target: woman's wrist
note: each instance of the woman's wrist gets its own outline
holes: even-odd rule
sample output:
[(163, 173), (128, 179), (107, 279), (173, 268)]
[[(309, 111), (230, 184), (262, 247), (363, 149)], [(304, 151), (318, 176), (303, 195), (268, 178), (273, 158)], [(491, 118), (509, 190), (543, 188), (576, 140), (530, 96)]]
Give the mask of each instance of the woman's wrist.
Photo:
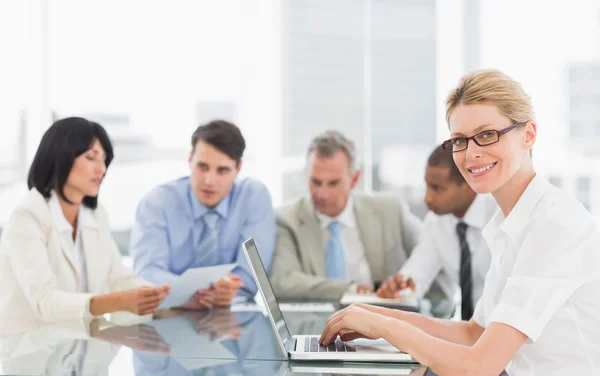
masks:
[(408, 336), (405, 335), (407, 328), (411, 325), (401, 320), (398, 320), (393, 318), (387, 317), (386, 319), (379, 323), (379, 334), (381, 338), (392, 344), (396, 347), (403, 351), (407, 351), (406, 346), (405, 340)]
[(116, 293), (112, 293), (103, 295), (95, 296), (90, 300), (90, 313), (94, 316), (102, 315), (102, 314), (115, 312), (118, 311), (123, 310), (123, 303), (121, 294)]

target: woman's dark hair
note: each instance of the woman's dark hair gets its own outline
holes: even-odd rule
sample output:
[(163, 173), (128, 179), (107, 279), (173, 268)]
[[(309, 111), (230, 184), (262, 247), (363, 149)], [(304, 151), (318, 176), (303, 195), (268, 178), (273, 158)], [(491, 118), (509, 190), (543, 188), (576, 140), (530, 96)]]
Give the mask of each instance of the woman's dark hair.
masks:
[[(107, 169), (113, 157), (113, 148), (107, 133), (100, 124), (77, 117), (71, 117), (57, 121), (48, 128), (41, 140), (29, 171), (27, 184), (29, 189), (36, 188), (44, 197), (49, 198), (52, 188), (66, 202), (71, 203), (64, 194), (64, 186), (71, 170), (75, 159), (91, 148), (93, 142), (97, 139), (104, 150), (106, 157), (105, 163)], [(82, 203), (93, 210), (97, 207), (97, 197), (85, 196)]]

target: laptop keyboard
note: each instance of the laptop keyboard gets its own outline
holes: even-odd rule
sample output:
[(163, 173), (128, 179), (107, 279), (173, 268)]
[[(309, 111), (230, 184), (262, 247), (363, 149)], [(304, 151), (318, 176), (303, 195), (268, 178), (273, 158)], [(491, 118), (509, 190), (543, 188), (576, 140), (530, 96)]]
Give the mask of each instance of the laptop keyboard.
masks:
[(335, 342), (325, 346), (318, 344), (319, 337), (308, 337), (309, 340), (304, 342), (304, 351), (307, 352), (355, 352), (355, 347), (353, 344), (344, 342), (338, 338)]

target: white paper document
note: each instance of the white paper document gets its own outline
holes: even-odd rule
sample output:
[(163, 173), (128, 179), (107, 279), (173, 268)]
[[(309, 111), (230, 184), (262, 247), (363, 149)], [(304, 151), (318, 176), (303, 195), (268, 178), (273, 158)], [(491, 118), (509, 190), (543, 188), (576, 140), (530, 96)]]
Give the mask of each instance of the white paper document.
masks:
[(391, 299), (378, 297), (375, 293), (365, 294), (352, 293), (346, 292), (340, 300), (340, 305), (349, 305), (353, 303), (358, 303), (378, 305), (409, 310), (418, 311), (419, 305), (418, 299), (416, 297), (414, 293), (402, 293), (400, 297)]
[(228, 274), (232, 270), (238, 265), (234, 264), (224, 264), (215, 266), (194, 268), (190, 268), (180, 275), (172, 285), (170, 292), (159, 306), (158, 309), (168, 309), (174, 307), (180, 307), (186, 304), (194, 295), (198, 290), (208, 288), (210, 284), (218, 281)]

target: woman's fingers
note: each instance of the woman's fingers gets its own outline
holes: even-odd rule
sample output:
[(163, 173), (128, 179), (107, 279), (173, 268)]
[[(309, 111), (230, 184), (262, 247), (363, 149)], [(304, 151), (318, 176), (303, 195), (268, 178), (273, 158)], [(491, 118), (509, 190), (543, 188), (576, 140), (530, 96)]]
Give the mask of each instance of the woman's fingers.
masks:
[(158, 298), (163, 297), (167, 295), (170, 291), (170, 286), (166, 285), (162, 286), (154, 287), (142, 287), (137, 290), (137, 296), (143, 298), (160, 297)]
[[(154, 312), (155, 309), (160, 305), (161, 301), (162, 300), (156, 299), (154, 299), (154, 300), (138, 302), (138, 311), (141, 312), (146, 312), (142, 314), (150, 313)], [(138, 313), (141, 314), (143, 313)]]
[(322, 338), (323, 338), (321, 344), (326, 346), (327, 345), (333, 342), (336, 338), (339, 332), (343, 327), (343, 319), (340, 319), (340, 320), (326, 327), (326, 332), (322, 333), (324, 334)]
[(347, 313), (349, 309), (350, 310), (353, 309), (357, 306), (354, 304), (351, 305), (332, 314), (330, 318), (328, 319), (328, 323), (333, 320), (336, 320), (341, 316)]
[(136, 296), (137, 298), (138, 306), (154, 304), (159, 305), (167, 294), (168, 294), (171, 288), (167, 285), (164, 286), (148, 288), (150, 287), (143, 287), (138, 290)]
[[(341, 322), (344, 316), (339, 314), (334, 317), (333, 316), (329, 319), (323, 332), (319, 340), (319, 343), (324, 344), (328, 344), (331, 338), (335, 335), (337, 335), (337, 330), (336, 332), (334, 328), (336, 328), (339, 322)], [(334, 335), (332, 332), (335, 331)]]
[(146, 298), (159, 297), (160, 295), (160, 290), (157, 288), (153, 288), (143, 287), (137, 290), (137, 294), (138, 298), (142, 299)]
[(159, 299), (155, 299), (151, 300), (139, 301), (137, 303), (137, 306), (139, 310), (150, 307), (154, 307), (155, 308), (159, 306), (161, 302), (161, 300)]
[(328, 321), (319, 341), (321, 344), (326, 345), (334, 341), (339, 333), (355, 332), (353, 328), (348, 326), (351, 321), (351, 319), (354, 315), (364, 311), (365, 310), (358, 305), (354, 304), (343, 310), (336, 312)]
[(138, 315), (144, 315), (152, 313), (156, 310), (156, 306), (143, 306), (138, 309)]

